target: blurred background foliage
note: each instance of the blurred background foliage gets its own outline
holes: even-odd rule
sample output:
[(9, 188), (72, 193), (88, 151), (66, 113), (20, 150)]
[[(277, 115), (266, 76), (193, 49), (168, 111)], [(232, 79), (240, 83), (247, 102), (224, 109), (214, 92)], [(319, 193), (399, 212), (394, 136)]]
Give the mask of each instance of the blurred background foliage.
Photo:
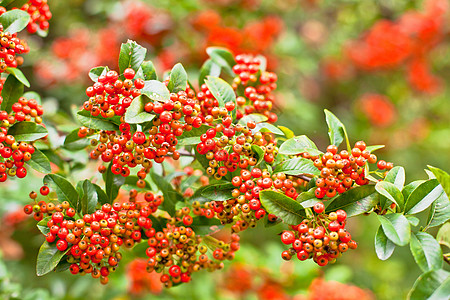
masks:
[[(429, 164), (448, 171), (450, 164), (450, 96), (448, 71), (450, 67), (449, 4), (448, 0), (406, 1), (384, 0), (160, 0), (137, 1), (89, 0), (56, 1), (48, 0), (53, 16), (48, 37), (26, 36), (31, 49), (22, 68), (35, 91), (42, 95), (46, 112), (44, 117), (54, 148), (61, 144), (64, 138), (59, 137), (78, 126), (71, 116), (72, 106), (80, 106), (86, 99), (84, 91), (89, 81), (88, 72), (94, 66), (107, 65), (115, 69), (121, 43), (131, 38), (149, 49), (147, 58), (154, 62), (160, 76), (177, 62), (182, 62), (194, 83), (206, 55), (205, 50), (207, 46), (224, 46), (236, 53), (261, 53), (268, 57), (268, 68), (279, 75), (276, 108), (280, 124), (289, 127), (298, 135), (306, 134), (322, 148), (326, 147), (328, 139), (322, 110), (326, 108), (334, 112), (345, 124), (353, 142), (363, 139), (370, 145), (383, 144), (387, 147), (378, 152), (378, 157), (406, 167), (408, 181), (425, 178), (424, 168)], [(283, 227), (259, 228), (243, 233), (241, 250), (237, 253), (235, 262), (227, 264), (224, 272), (197, 274), (190, 284), (162, 291), (158, 278), (143, 272), (143, 260), (134, 260), (135, 252), (125, 252), (125, 259), (131, 263), (112, 275), (108, 286), (102, 286), (86, 277), (74, 277), (67, 273), (53, 273), (42, 278), (35, 277), (35, 262), (38, 249), (43, 240), (31, 220), (26, 220), (21, 208), (28, 200), (28, 192), (41, 186), (41, 177), (33, 173), (24, 181), (16, 180), (0, 187), (0, 236), (0, 299), (120, 299), (146, 298), (151, 292), (164, 299), (403, 299), (420, 272), (407, 248), (397, 248), (391, 260), (382, 263), (376, 256), (373, 244), (377, 223), (373, 216), (349, 220), (349, 228), (359, 245), (358, 250), (341, 258), (337, 264), (320, 269), (312, 262), (283, 262), (280, 256), (282, 246), (277, 235)], [(85, 166), (87, 155), (83, 152), (66, 152), (66, 156), (75, 159)], [(89, 176), (89, 166), (80, 173)]]

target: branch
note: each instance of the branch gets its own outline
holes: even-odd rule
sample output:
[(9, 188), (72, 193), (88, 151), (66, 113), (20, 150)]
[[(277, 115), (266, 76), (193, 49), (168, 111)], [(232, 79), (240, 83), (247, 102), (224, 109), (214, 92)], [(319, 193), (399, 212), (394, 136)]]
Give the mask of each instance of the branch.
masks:
[(308, 177), (307, 174), (301, 174), (297, 175), (290, 175), (290, 176), (304, 180), (309, 182), (310, 180), (311, 182), (312, 177)]

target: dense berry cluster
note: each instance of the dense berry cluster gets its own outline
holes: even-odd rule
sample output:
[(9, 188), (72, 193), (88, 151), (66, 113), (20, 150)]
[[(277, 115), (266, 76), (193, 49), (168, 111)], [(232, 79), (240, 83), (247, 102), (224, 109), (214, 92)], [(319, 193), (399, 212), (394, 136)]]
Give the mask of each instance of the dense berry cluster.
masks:
[(316, 197), (320, 199), (326, 197), (330, 198), (334, 197), (337, 193), (341, 194), (356, 185), (365, 185), (369, 183), (365, 168), (367, 163), (376, 164), (380, 170), (389, 170), (393, 168), (393, 164), (380, 160), (377, 164), (377, 156), (373, 154), (366, 148), (365, 142), (359, 140), (349, 154), (348, 150), (343, 150), (338, 153), (338, 148), (333, 145), (327, 146), (327, 152), (320, 156), (311, 156), (307, 153), (303, 153), (303, 157), (310, 159), (314, 161), (314, 166), (320, 170), (320, 176), (316, 181), (317, 188), (315, 192)]
[(357, 243), (351, 239), (351, 235), (346, 231), (345, 227), (347, 215), (344, 210), (338, 210), (325, 215), (324, 210), (324, 204), (320, 202), (314, 206), (314, 210), (317, 214), (313, 219), (306, 219), (301, 223), (292, 227), (292, 230), (284, 231), (281, 236), (281, 241), (287, 245), (293, 245), (290, 249), (282, 252), (283, 259), (290, 260), (295, 254), (300, 261), (312, 258), (318, 265), (323, 266), (333, 262), (345, 252), (349, 249), (356, 249)]
[[(5, 72), (7, 68), (15, 68), (23, 64), (23, 58), (20, 56), (16, 56), (19, 54), (24, 54), (29, 52), (29, 48), (26, 42), (22, 40), (17, 37), (17, 33), (12, 34), (8, 32), (3, 31), (3, 27), (0, 23), (0, 73)], [(3, 13), (0, 7), (0, 15)]]
[(52, 18), (52, 14), (47, 3), (47, 0), (30, 0), (21, 7), (20, 9), (27, 12), (30, 16), (30, 20), (27, 26), (28, 33), (36, 33), (39, 29), (44, 31), (49, 29), (49, 23), (48, 21)]
[[(24, 121), (30, 121), (40, 125), (42, 122), (43, 107), (34, 99), (28, 99), (24, 97), (20, 97), (17, 102), (12, 104), (12, 110), (8, 115), (8, 112), (0, 110), (0, 182), (4, 182), (8, 176), (22, 178), (26, 176), (27, 172), (24, 166), (24, 163), (30, 160), (32, 155), (36, 151), (33, 145), (25, 142), (16, 140), (13, 135), (8, 134), (8, 129), (14, 125)], [(2, 103), (2, 99), (0, 96), (0, 104)]]

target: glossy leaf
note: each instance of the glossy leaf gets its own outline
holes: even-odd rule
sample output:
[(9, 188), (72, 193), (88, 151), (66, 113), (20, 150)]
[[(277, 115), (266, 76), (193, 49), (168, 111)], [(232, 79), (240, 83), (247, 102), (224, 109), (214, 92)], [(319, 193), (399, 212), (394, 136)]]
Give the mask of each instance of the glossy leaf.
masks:
[(104, 75), (109, 71), (109, 68), (105, 66), (100, 66), (98, 67), (92, 68), (89, 72), (89, 77), (92, 81), (96, 82), (99, 76)]
[(442, 186), (448, 197), (450, 197), (450, 175), (446, 172), (438, 168), (432, 166), (428, 166), (428, 167), (430, 170), (435, 176), (438, 181)]
[(202, 66), (200, 70), (199, 80), (198, 81), (200, 86), (204, 83), (207, 76), (219, 77), (221, 72), (221, 67), (217, 64), (211, 59), (207, 59)]
[(350, 150), (350, 144), (349, 146), (348, 136), (344, 125), (334, 114), (329, 111), (325, 109), (324, 111), (326, 116), (326, 121), (328, 125), (329, 131), (328, 129), (328, 134), (330, 139), (330, 143), (333, 145), (339, 146), (344, 140), (346, 141), (348, 150)]
[(256, 123), (264, 122), (268, 120), (268, 117), (264, 115), (257, 113), (251, 113), (253, 114), (246, 115), (239, 120), (238, 123), (244, 126), (246, 126), (249, 121), (253, 121)]
[(365, 185), (363, 186), (355, 187), (338, 196), (327, 206), (326, 211), (327, 212), (335, 211), (339, 209), (346, 211), (348, 217), (359, 215), (369, 211), (376, 205), (379, 203), (379, 194), (375, 190), (375, 185)]
[(1, 96), (3, 97), (3, 101), (2, 101), (0, 106), (0, 110), (4, 110), (8, 112), (8, 113), (12, 111), (12, 105), (17, 102), (18, 99), (23, 95), (24, 87), (23, 83), (22, 83), (15, 77), (9, 74), (6, 80), (3, 85), (3, 89), (1, 91)]
[(78, 136), (79, 128), (75, 129), (66, 136), (64, 142), (64, 148), (68, 149), (69, 150), (80, 150), (86, 148), (89, 144), (90, 146), (90, 140), (87, 138), (81, 138)]
[(290, 224), (299, 224), (306, 216), (305, 210), (301, 204), (289, 197), (279, 192), (269, 190), (261, 191), (259, 195), (261, 203), (264, 207), (268, 213), (273, 214), (281, 218), (285, 223)]
[[(450, 273), (444, 270), (433, 270), (424, 273), (418, 277), (412, 288), (408, 294), (407, 300), (424, 300), (422, 299), (435, 300), (447, 299), (450, 292)], [(440, 297), (441, 294), (444, 297)]]
[(399, 206), (401, 210), (403, 209), (404, 205), (404, 199), (402, 194), (398, 188), (392, 183), (385, 181), (379, 181), (375, 186), (376, 191), (398, 206)]
[(231, 76), (235, 76), (234, 72), (233, 72), (232, 68), (236, 63), (233, 55), (228, 49), (219, 47), (209, 47), (205, 50), (210, 57), (213, 62), (222, 68)]
[(50, 229), (47, 225), (48, 222), (51, 218), (51, 216), (49, 216), (44, 218), (36, 224), (39, 230), (43, 235), (47, 235), (50, 231)]
[(410, 240), (411, 231), (410, 230), (410, 226), (409, 222), (403, 214), (393, 213), (394, 214), (380, 215), (377, 216), (380, 222), (384, 232), (389, 239), (395, 244), (401, 246), (406, 245)]
[(420, 221), (418, 218), (411, 215), (406, 215), (407, 220), (408, 220), (412, 227), (414, 227), (418, 225)]
[(403, 189), (405, 181), (405, 171), (403, 167), (397, 166), (396, 166), (389, 171), (384, 180), (386, 182), (392, 183), (394, 185), (401, 191)]
[(366, 149), (367, 150), (371, 153), (377, 150), (381, 149), (385, 147), (385, 145), (373, 145), (371, 146), (367, 146)]
[(187, 74), (184, 68), (181, 63), (177, 63), (172, 69), (170, 73), (170, 79), (167, 87), (168, 87), (169, 91), (175, 93), (186, 90), (187, 83), (188, 79)]
[(16, 68), (7, 67), (6, 72), (11, 74), (19, 81), (24, 85), (27, 87), (30, 87), (30, 84), (28, 80), (25, 76), (20, 69)]
[(85, 179), (82, 183), (82, 195), (80, 195), (81, 210), (83, 214), (90, 214), (95, 212), (98, 201), (98, 197), (96, 189), (94, 185), (87, 179)]
[(264, 156), (265, 152), (260, 146), (256, 145), (252, 145), (251, 148), (253, 152), (254, 154), (255, 152), (255, 157), (257, 160), (257, 162), (255, 166), (259, 166), (264, 159)]
[(211, 93), (218, 102), (219, 103), (219, 107), (224, 107), (226, 102), (234, 102), (237, 107), (236, 100), (236, 96), (233, 89), (227, 82), (220, 78), (216, 77), (208, 76), (206, 80), (205, 79), (205, 84), (206, 84)]
[(427, 208), (437, 199), (444, 193), (445, 193), (442, 187), (436, 179), (432, 179), (425, 182), (418, 186), (410, 195), (406, 201), (405, 206), (405, 214), (415, 214), (424, 210)]
[(46, 128), (33, 122), (19, 122), (10, 127), (7, 134), (13, 135), (17, 141), (23, 141), (25, 142), (34, 141), (47, 136), (48, 133)]
[(70, 249), (69, 247), (66, 251), (59, 251), (56, 247), (56, 243), (49, 244), (46, 240), (40, 248), (37, 259), (36, 268), (36, 272), (37, 276), (42, 276), (54, 270), (62, 258)]
[(425, 180), (418, 180), (410, 183), (403, 187), (405, 188), (402, 189), (402, 193), (403, 195), (405, 200), (408, 199), (409, 195), (421, 184), (425, 182)]
[(235, 188), (231, 183), (226, 183), (228, 184), (218, 184), (210, 185), (203, 187), (199, 189), (201, 196), (206, 198), (210, 200), (211, 201), (225, 201), (231, 199), (233, 199), (232, 192)]
[(289, 159), (279, 165), (274, 169), (274, 173), (278, 173), (282, 172), (286, 174), (287, 175), (295, 175), (306, 174), (319, 175), (320, 171), (315, 167), (313, 161), (300, 157), (294, 157), (296, 158)]
[(42, 153), (39, 149), (35, 148), (35, 152), (32, 155), (30, 160), (26, 162), (27, 164), (38, 172), (48, 174), (46, 173), (51, 173), (51, 167), (49, 159)]
[(206, 133), (206, 131), (213, 127), (203, 124), (198, 128), (192, 128), (192, 130), (188, 131), (184, 131), (182, 135), (178, 137), (177, 136), (178, 142), (177, 146), (178, 145), (182, 146), (191, 145), (196, 145), (200, 143), (201, 142), (200, 137), (202, 134)]
[(141, 68), (143, 77), (142, 79), (147, 80), (155, 80), (159, 79), (157, 77), (156, 70), (152, 62), (153, 61), (145, 61), (141, 64)]
[(315, 193), (316, 188), (312, 188), (307, 191), (300, 193), (296, 200), (298, 202), (305, 208), (313, 207), (316, 203), (321, 202), (321, 201), (316, 198)]
[(119, 192), (120, 187), (124, 184), (126, 178), (120, 175), (116, 175), (112, 172), (111, 168), (112, 164), (110, 163), (107, 168), (107, 170), (103, 175), (103, 179), (105, 183), (105, 194), (106, 192), (108, 202), (106, 203), (112, 204), (115, 199), (116, 199)]
[(76, 116), (79, 122), (84, 126), (92, 129), (103, 130), (107, 130), (114, 131), (118, 130), (118, 126), (112, 122), (112, 120), (104, 118), (100, 115), (96, 116), (97, 117), (92, 116), (90, 112), (85, 110), (81, 110), (83, 111), (78, 111)]
[(443, 265), (442, 251), (439, 244), (434, 237), (427, 233), (423, 232), (419, 232), (411, 234), (410, 249), (417, 264), (423, 272), (434, 270), (441, 269)]
[(147, 96), (145, 94), (141, 94), (141, 95), (135, 98), (131, 103), (131, 104), (126, 111), (125, 116), (125, 121), (126, 123), (135, 124), (139, 124), (153, 120), (156, 116), (156, 115), (146, 112), (144, 109), (146, 103), (151, 102), (151, 99)]
[(139, 45), (134, 41), (128, 40), (127, 43), (122, 43), (119, 56), (119, 68), (121, 75), (126, 68), (132, 68), (136, 73), (143, 62), (145, 58), (147, 50), (143, 47)]
[(314, 142), (309, 139), (306, 135), (300, 135), (302, 136), (297, 136), (289, 139), (284, 142), (280, 147), (279, 149), (279, 153), (289, 155), (294, 155), (305, 152), (309, 153), (311, 155), (319, 155), (323, 153), (321, 151), (317, 149), (317, 147)]
[(377, 255), (380, 260), (386, 260), (392, 255), (394, 251), (396, 246), (395, 245), (391, 240), (389, 240), (383, 230), (383, 227), (380, 225), (377, 231), (375, 238), (375, 250)]
[(61, 176), (56, 174), (49, 174), (44, 177), (44, 183), (49, 185), (56, 193), (59, 202), (68, 201), (72, 207), (76, 209), (78, 206), (78, 201), (79, 197), (77, 192), (73, 186), (68, 180)]
[(164, 101), (169, 100), (170, 96), (170, 92), (166, 85), (163, 83), (157, 80), (147, 80), (149, 81), (145, 81), (145, 85), (143, 89), (141, 89), (141, 93), (146, 95), (151, 99), (155, 101)]
[(278, 125), (278, 127), (284, 134), (287, 139), (290, 139), (294, 137), (295, 136), (294, 132), (290, 129), (284, 126)]
[(443, 193), (437, 200), (433, 202), (430, 209), (427, 220), (427, 227), (433, 227), (438, 226), (444, 223), (448, 220), (450, 219), (450, 202), (448, 197), (446, 193)]
[(277, 127), (276, 126), (269, 123), (261, 122), (263, 123), (257, 123), (255, 129), (252, 130), (255, 132), (269, 132), (277, 135), (281, 135), (284, 136), (284, 132), (282, 131)]
[(8, 32), (12, 34), (16, 33), (21, 31), (27, 26), (30, 19), (30, 15), (26, 12), (22, 10), (16, 9), (15, 10), (11, 10), (4, 13), (0, 16), (0, 23), (2, 24), (4, 32)]
[(174, 215), (175, 211), (175, 207), (176, 203), (180, 201), (184, 201), (184, 199), (182, 195), (176, 191), (174, 189), (170, 183), (165, 179), (159, 175), (152, 172), (151, 177), (155, 183), (164, 195), (164, 201), (162, 205), (163, 209), (171, 215)]

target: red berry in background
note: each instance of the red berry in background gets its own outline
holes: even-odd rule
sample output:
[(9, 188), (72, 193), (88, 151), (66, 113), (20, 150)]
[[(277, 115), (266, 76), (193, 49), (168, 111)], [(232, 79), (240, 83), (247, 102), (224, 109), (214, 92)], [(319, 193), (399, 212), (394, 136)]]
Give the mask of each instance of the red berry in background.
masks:
[(289, 231), (284, 231), (281, 236), (281, 240), (284, 244), (289, 245), (287, 244), (292, 244), (295, 240), (295, 236), (293, 232)]

